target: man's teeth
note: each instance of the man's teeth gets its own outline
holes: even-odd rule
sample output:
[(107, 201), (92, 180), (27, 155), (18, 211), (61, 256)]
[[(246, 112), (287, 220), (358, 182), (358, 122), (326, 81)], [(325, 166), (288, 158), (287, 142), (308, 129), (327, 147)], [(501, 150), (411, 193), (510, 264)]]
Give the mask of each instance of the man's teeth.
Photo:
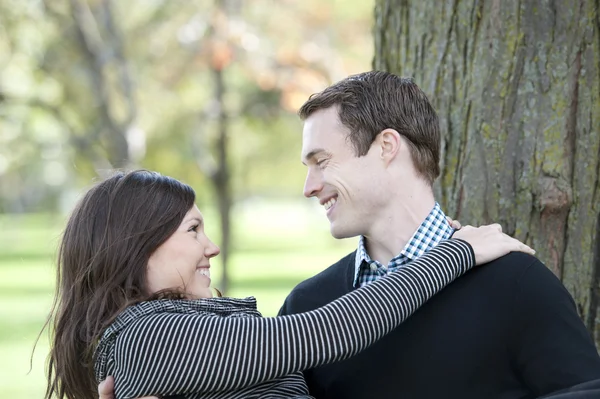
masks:
[(335, 204), (337, 200), (336, 198), (332, 198), (323, 205), (324, 206), (326, 210), (328, 210)]
[(210, 277), (210, 270), (207, 268), (198, 268), (197, 271), (200, 272), (198, 273), (207, 277)]

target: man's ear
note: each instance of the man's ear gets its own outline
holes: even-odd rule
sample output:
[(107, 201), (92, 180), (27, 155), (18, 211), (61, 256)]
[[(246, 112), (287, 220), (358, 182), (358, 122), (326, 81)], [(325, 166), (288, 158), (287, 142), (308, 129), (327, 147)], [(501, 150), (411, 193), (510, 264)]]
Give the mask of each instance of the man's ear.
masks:
[(381, 131), (378, 139), (380, 147), (380, 155), (381, 159), (385, 160), (387, 164), (393, 160), (403, 144), (400, 135), (396, 130), (392, 129), (386, 129)]

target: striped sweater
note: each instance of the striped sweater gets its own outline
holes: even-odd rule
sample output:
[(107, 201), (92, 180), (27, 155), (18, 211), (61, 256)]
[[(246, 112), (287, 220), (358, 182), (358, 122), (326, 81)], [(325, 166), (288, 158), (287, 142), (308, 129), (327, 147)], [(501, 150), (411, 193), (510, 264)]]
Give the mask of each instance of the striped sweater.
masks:
[(300, 371), (347, 358), (361, 351), (392, 330), (437, 292), (474, 265), (474, 253), (469, 244), (460, 240), (447, 240), (419, 259), (397, 271), (365, 287), (355, 290), (323, 307), (307, 313), (271, 318), (261, 318), (254, 299), (215, 298), (195, 300), (158, 300), (141, 303), (127, 308), (103, 333), (94, 355), (96, 375), (99, 382), (112, 374), (115, 378), (115, 394), (117, 399), (134, 398), (151, 395), (167, 395), (184, 394), (188, 398), (308, 398), (308, 391)]

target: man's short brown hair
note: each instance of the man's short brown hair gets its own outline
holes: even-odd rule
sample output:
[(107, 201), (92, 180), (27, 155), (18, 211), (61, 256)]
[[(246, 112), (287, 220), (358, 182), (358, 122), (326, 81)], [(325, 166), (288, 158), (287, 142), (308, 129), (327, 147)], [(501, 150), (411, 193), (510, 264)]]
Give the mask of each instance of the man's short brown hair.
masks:
[(440, 132), (438, 116), (424, 92), (409, 78), (402, 78), (383, 71), (373, 71), (347, 77), (320, 92), (312, 95), (297, 112), (303, 121), (317, 111), (337, 105), (340, 122), (350, 130), (349, 138), (357, 156), (365, 155), (378, 134), (385, 129), (394, 129), (409, 142), (411, 155), (416, 169), (431, 185), (440, 173), (439, 163), (440, 153)]

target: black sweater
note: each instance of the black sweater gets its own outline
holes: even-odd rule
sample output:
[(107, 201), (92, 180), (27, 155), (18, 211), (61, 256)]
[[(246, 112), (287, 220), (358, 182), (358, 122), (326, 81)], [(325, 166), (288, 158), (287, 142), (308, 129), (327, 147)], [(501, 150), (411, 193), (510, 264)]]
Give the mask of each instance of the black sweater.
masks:
[[(453, 283), (417, 311), (414, 315), (377, 343), (351, 359), (309, 370), (304, 373), (312, 395), (318, 399), (387, 398), (465, 398), (533, 398), (600, 377), (600, 360), (593, 342), (578, 315), (572, 298), (559, 280), (537, 258), (521, 253), (512, 253), (472, 271)], [(286, 300), (279, 314), (295, 314), (315, 309), (351, 291), (356, 253), (352, 253), (319, 274), (299, 284)], [(373, 308), (386, 305), (374, 302)]]

